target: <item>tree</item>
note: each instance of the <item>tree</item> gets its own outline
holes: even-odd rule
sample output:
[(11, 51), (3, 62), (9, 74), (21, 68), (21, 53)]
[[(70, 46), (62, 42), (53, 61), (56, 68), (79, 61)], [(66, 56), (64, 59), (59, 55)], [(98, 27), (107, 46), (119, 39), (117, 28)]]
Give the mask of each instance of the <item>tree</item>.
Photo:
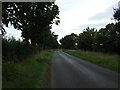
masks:
[(96, 44), (95, 46), (96, 42), (95, 44), (96, 32), (98, 31), (94, 28), (88, 28), (90, 27), (87, 28), (83, 31), (84, 32), (79, 34), (78, 44), (78, 48), (80, 49), (87, 50), (91, 50), (89, 51), (95, 50), (96, 46), (95, 48)]
[(120, 5), (119, 8), (115, 9), (114, 10), (114, 16), (113, 14), (114, 19), (118, 21), (119, 23), (120, 21)]
[(71, 35), (67, 35), (63, 38), (60, 40), (60, 42), (62, 46), (62, 48), (69, 49), (76, 49), (77, 43), (78, 39), (77, 41), (78, 37), (76, 34), (72, 33)]
[(118, 53), (119, 52), (118, 48), (119, 49), (120, 42), (119, 44), (120, 40), (119, 41), (120, 35), (118, 31), (117, 32), (116, 24), (112, 23), (107, 25), (106, 26), (105, 28), (101, 28), (97, 33), (96, 41), (97, 45), (97, 50), (99, 51), (113, 53)]
[[(3, 5), (2, 20), (4, 25), (8, 26), (9, 23), (12, 23), (10, 24), (14, 26), (14, 28), (15, 28), (22, 31), (22, 36), (24, 39), (24, 41), (28, 42), (30, 40), (32, 45), (34, 46), (37, 45), (42, 37), (40, 37), (45, 35), (42, 35), (44, 30), (48, 30), (49, 28), (49, 31), (52, 27), (53, 22), (54, 23), (58, 25), (60, 21), (59, 20), (58, 13), (59, 15), (59, 9), (57, 5), (53, 2), (30, 2), (25, 3), (19, 2), (20, 3), (14, 2), (5, 2), (1, 5)], [(45, 33), (48, 31), (44, 32)]]
[(116, 21), (115, 28), (114, 27), (116, 34), (116, 41), (114, 41), (116, 46), (116, 50), (118, 54), (119, 53), (120, 55), (120, 6), (119, 5), (120, 1), (118, 4), (118, 8), (116, 9), (114, 9), (114, 16), (113, 14), (114, 19), (118, 21), (117, 23)]

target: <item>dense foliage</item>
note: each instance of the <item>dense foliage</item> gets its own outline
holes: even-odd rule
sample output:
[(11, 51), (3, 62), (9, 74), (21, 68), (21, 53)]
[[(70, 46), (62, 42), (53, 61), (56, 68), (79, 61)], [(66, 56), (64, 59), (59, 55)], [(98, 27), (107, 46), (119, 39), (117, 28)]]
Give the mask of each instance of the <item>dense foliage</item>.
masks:
[[(22, 31), (22, 36), (27, 43), (29, 43), (29, 39), (31, 43), (34, 46), (38, 45), (41, 46), (41, 44), (44, 45), (44, 44), (39, 42), (46, 42), (42, 40), (46, 40), (46, 34), (51, 34), (50, 31), (51, 27), (52, 29), (52, 25), (54, 22), (57, 26), (58, 25), (60, 21), (59, 20), (58, 13), (59, 15), (59, 9), (57, 5), (53, 2), (23, 2), (25, 3), (21, 2), (4, 2), (2, 7), (3, 7), (2, 14), (2, 23), (6, 26), (8, 26), (9, 23), (15, 27), (13, 28), (15, 28)], [(42, 46), (44, 47), (46, 46), (44, 46)]]
[(10, 38), (6, 39), (8, 38), (3, 38), (2, 41), (2, 55), (3, 61), (7, 61), (5, 60), (10, 61), (19, 61), (29, 56), (30, 55), (31, 55), (39, 50), (38, 47), (33, 47), (29, 44), (28, 44), (25, 42), (18, 40), (16, 40), (16, 39), (12, 37)]
[(96, 42), (95, 44), (96, 33), (97, 31), (93, 28), (90, 29), (89, 27), (87, 28), (82, 32), (84, 33), (80, 33), (78, 37), (78, 47), (79, 49), (88, 50), (93, 50), (95, 47)]
[(62, 43), (62, 48), (69, 49), (75, 49), (76, 47), (77, 42), (77, 38), (78, 36), (76, 34), (72, 33), (71, 35), (67, 35), (59, 41), (61, 42), (59, 43)]

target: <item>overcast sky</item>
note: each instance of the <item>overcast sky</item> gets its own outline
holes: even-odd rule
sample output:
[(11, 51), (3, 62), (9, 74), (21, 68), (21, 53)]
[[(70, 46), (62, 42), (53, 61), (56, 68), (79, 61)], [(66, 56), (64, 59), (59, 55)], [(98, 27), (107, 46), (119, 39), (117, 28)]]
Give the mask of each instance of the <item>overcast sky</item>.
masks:
[[(98, 29), (104, 27), (109, 23), (113, 22), (115, 21), (110, 19), (113, 17), (113, 8), (116, 7), (119, 0), (56, 0), (56, 3), (59, 7), (60, 12), (59, 15), (60, 19), (60, 23), (57, 27), (54, 23), (52, 30), (54, 32), (59, 35), (58, 38), (59, 39), (60, 39), (64, 36), (69, 34), (74, 33), (78, 34), (82, 32), (85, 28), (89, 26), (89, 27), (93, 27)], [(21, 35), (21, 31), (15, 30), (14, 29), (12, 26), (7, 27), (9, 28), (5, 27), (5, 28), (7, 32), (7, 36), (13, 36), (17, 38), (19, 38)]]

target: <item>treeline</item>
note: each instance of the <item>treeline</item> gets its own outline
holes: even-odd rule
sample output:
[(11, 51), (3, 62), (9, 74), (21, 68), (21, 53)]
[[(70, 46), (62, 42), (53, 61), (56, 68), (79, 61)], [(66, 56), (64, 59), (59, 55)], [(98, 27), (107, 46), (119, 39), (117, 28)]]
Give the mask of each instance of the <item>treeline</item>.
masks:
[(98, 30), (94, 28), (89, 28), (89, 27), (84, 30), (83, 32), (78, 35), (73, 33), (71, 35), (67, 35), (60, 40), (60, 41), (62, 48), (67, 49), (79, 49), (83, 50), (96, 51), (101, 52), (112, 53), (116, 53), (120, 54), (120, 8), (116, 9), (114, 9), (115, 12), (113, 16), (114, 16), (114, 18), (116, 21), (116, 23), (112, 23), (105, 26), (107, 27), (103, 28), (102, 28)]
[(118, 24), (114, 24), (113, 23), (106, 25), (106, 27), (105, 28), (101, 28), (98, 32), (95, 28), (89, 28), (89, 27), (84, 30), (82, 34), (81, 32), (79, 35), (73, 33), (69, 35), (67, 35), (60, 40), (60, 41), (62, 48), (67, 49), (79, 49), (84, 50), (95, 51), (114, 53), (120, 53), (120, 34), (117, 30)]
[[(55, 23), (57, 26), (60, 22), (59, 17), (58, 18), (59, 12), (59, 7), (53, 2), (3, 2), (2, 5), (2, 22), (7, 28), (9, 24), (13, 25), (14, 28), (22, 31), (21, 36), (23, 40), (22, 41), (18, 40), (16, 40), (13, 38), (11, 38), (7, 39), (3, 37), (3, 59), (6, 60), (19, 60), (29, 55), (35, 53), (33, 52), (39, 51), (45, 49), (55, 49), (59, 47), (59, 44), (57, 40), (58, 36), (53, 32), (51, 32), (52, 25)], [(3, 36), (4, 36), (6, 32), (3, 26), (1, 31)]]

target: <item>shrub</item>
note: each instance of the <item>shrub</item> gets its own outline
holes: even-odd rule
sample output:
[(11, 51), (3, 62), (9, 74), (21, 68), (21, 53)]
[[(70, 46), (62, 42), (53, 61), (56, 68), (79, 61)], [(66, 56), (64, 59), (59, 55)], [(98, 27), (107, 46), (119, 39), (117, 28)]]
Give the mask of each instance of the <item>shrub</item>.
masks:
[(16, 61), (14, 62), (19, 61), (20, 61), (24, 59), (24, 58), (29, 56), (30, 55), (31, 55), (36, 52), (37, 52), (38, 48), (39, 47), (33, 47), (29, 44), (25, 42), (18, 40), (17, 40), (13, 37), (9, 38), (8, 39), (6, 38), (2, 38), (2, 47), (3, 45), (2, 49), (3, 47), (2, 51), (2, 55), (4, 60), (7, 61)]

